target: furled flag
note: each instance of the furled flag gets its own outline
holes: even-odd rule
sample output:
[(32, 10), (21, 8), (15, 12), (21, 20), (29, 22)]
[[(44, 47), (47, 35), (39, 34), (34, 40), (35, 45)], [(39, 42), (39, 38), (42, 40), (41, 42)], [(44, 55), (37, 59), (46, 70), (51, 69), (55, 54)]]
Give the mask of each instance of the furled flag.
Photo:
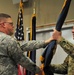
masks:
[[(51, 61), (53, 57), (53, 51), (55, 47), (56, 43), (56, 41), (54, 40), (50, 43), (49, 44), (46, 49), (43, 53), (41, 57), (41, 61), (43, 65), (45, 74), (43, 75), (52, 75), (54, 74), (50, 71), (52, 70), (48, 70), (48, 67), (51, 62)], [(57, 31), (61, 31), (62, 26), (67, 16), (68, 12), (70, 6), (71, 0), (65, 0), (62, 10), (59, 16), (58, 20), (56, 24), (56, 27), (55, 27)]]
[[(19, 41), (23, 41), (24, 39), (24, 33), (23, 20), (23, 1), (21, 0), (19, 5), (19, 9), (17, 21), (17, 25), (16, 29), (15, 36), (18, 42)], [(24, 68), (20, 65), (18, 65), (18, 75), (26, 75), (25, 68)]]
[[(31, 19), (30, 30), (30, 35), (29, 39), (32, 40), (36, 40), (36, 19), (35, 6), (33, 9), (33, 14)], [(36, 50), (32, 51), (29, 51), (27, 54), (27, 55), (32, 61), (36, 63)], [(28, 71), (25, 73), (28, 75), (35, 75), (35, 74)]]
[(23, 29), (24, 31), (23, 26), (23, 4), (22, 0), (20, 2), (20, 3), (18, 15), (17, 24), (15, 35), (16, 39), (19, 41), (25, 40), (24, 39), (24, 34)]

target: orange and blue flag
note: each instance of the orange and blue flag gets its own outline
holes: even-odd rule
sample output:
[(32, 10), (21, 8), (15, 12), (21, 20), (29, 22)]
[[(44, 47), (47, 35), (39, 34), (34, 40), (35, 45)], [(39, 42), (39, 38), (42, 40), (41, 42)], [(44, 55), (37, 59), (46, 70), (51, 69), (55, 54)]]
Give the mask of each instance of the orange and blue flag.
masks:
[[(53, 75), (53, 74), (50, 69), (49, 71), (48, 68), (47, 68), (51, 62), (54, 54), (53, 51), (55, 49), (56, 41), (54, 39), (53, 41), (49, 43), (47, 47), (43, 53), (41, 57), (41, 61), (44, 69), (44, 75)], [(62, 26), (67, 16), (68, 12), (71, 2), (71, 0), (65, 0), (63, 5), (62, 10), (59, 16), (58, 20), (56, 24), (56, 27), (55, 27), (57, 31), (61, 31)]]

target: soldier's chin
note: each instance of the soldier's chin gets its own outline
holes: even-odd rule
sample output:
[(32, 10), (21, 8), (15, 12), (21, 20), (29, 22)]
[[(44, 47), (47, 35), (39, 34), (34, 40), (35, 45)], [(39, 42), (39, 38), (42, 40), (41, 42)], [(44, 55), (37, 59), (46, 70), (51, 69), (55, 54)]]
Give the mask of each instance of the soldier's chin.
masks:
[(8, 34), (11, 36), (14, 34), (12, 33)]

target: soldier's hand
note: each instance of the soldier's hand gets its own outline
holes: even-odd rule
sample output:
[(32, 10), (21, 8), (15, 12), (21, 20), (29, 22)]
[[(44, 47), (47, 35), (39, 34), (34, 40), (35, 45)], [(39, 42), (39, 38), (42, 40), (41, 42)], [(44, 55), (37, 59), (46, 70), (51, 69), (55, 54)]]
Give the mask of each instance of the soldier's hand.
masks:
[(55, 29), (54, 28), (53, 35), (52, 36), (54, 40), (57, 40), (61, 38), (61, 32), (60, 32)]

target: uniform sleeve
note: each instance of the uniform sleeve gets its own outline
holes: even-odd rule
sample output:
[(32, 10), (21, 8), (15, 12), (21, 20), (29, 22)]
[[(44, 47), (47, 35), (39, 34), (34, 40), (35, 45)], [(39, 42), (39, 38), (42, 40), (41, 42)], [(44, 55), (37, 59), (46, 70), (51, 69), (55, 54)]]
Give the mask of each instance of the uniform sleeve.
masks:
[(32, 72), (33, 72), (37, 73), (41, 71), (40, 70), (38, 66), (36, 66), (36, 64), (32, 62), (29, 58), (25, 56), (18, 43), (17, 45), (17, 42), (12, 40), (11, 40), (9, 40), (8, 44), (9, 42), (8, 47), (8, 54), (12, 61), (14, 61), (15, 64), (19, 64), (28, 70)]
[(58, 42), (61, 47), (62, 47), (64, 51), (72, 57), (74, 58), (74, 45), (62, 37), (61, 36), (61, 40)]
[(68, 68), (68, 61), (69, 63), (68, 59), (69, 61), (69, 56), (67, 56), (66, 59), (65, 59), (63, 64), (51, 64), (49, 68), (53, 73), (62, 74), (67, 74)]
[(25, 42), (27, 41), (20, 42), (21, 49), (24, 51), (29, 51), (36, 50), (37, 49), (46, 47), (47, 43), (46, 45), (44, 41), (33, 41), (35, 40), (31, 41)]

